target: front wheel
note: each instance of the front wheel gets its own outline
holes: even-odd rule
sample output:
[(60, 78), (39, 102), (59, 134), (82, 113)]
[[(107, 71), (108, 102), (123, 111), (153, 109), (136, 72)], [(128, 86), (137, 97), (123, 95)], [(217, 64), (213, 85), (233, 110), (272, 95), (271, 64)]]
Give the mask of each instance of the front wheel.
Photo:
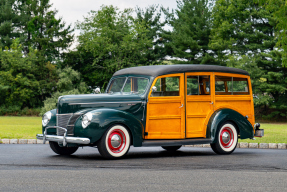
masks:
[(120, 125), (114, 125), (106, 131), (106, 132), (102, 137), (98, 144), (98, 149), (100, 154), (105, 158), (110, 159), (114, 159), (122, 157), (127, 153), (130, 147), (130, 136), (129, 132), (124, 126)]
[(57, 142), (49, 141), (50, 148), (56, 153), (60, 155), (70, 155), (76, 152), (78, 148), (79, 147), (60, 147), (58, 143)]
[(238, 139), (238, 134), (234, 124), (230, 122), (225, 122), (220, 128), (216, 136), (216, 143), (211, 143), (211, 147), (215, 153), (220, 154), (231, 154), (235, 149), (237, 145)]

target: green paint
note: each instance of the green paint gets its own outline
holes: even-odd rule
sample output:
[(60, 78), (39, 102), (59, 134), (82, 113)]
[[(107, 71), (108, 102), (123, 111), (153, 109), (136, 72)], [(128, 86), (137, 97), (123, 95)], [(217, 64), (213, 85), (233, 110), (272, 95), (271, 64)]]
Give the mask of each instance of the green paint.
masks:
[(215, 112), (214, 113), (209, 120), (208, 126), (207, 127), (206, 138), (210, 138), (212, 139), (212, 143), (214, 143), (218, 140), (216, 136), (222, 124), (228, 121), (229, 121), (235, 124), (235, 126), (239, 129), (240, 133), (239, 132), (241, 140), (242, 139), (253, 138), (254, 136), (253, 127), (247, 119), (239, 113), (233, 110), (229, 109), (222, 109)]

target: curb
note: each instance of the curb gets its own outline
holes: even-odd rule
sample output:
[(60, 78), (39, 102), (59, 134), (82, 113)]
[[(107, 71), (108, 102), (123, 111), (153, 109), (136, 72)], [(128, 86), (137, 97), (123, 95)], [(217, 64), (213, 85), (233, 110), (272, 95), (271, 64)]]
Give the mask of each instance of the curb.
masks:
[[(287, 145), (284, 143), (248, 143), (242, 142), (237, 144), (237, 148), (248, 148), (257, 149), (255, 148), (264, 149), (287, 149)], [(0, 144), (43, 144), (43, 140), (33, 139), (0, 139)], [(184, 147), (198, 147), (209, 148), (210, 146), (210, 144), (200, 144), (198, 145), (184, 145)], [(49, 141), (46, 141), (46, 144), (49, 144)]]
[[(237, 144), (237, 148), (248, 148), (257, 149), (255, 148), (260, 149), (287, 149), (287, 145), (284, 143), (277, 143), (279, 144), (275, 143), (244, 143), (242, 142)], [(186, 147), (198, 147), (209, 148), (210, 146), (210, 144), (201, 144), (199, 145), (183, 145)]]
[[(33, 139), (0, 139), (0, 144), (43, 144), (43, 140)], [(46, 144), (49, 144), (49, 141), (46, 141)]]

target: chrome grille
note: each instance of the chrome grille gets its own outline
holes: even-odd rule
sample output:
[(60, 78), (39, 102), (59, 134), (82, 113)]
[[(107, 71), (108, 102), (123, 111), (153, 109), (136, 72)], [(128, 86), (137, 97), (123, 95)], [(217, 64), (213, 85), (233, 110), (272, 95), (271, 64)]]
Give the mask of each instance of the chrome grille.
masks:
[(68, 123), (67, 131), (67, 135), (74, 135), (74, 124), (78, 118), (83, 114), (81, 113), (75, 113), (70, 119)]
[[(68, 122), (70, 118), (71, 118), (73, 114), (57, 114), (57, 126), (65, 128), (69, 127), (68, 126)], [(65, 132), (65, 131), (61, 129), (57, 129), (57, 135), (59, 136), (63, 136)]]
[[(83, 114), (77, 113), (75, 114), (57, 114), (57, 126), (62, 127), (67, 129), (67, 135), (74, 135), (74, 125), (75, 121)], [(63, 136), (65, 132), (63, 129), (57, 129), (57, 135), (59, 136)]]

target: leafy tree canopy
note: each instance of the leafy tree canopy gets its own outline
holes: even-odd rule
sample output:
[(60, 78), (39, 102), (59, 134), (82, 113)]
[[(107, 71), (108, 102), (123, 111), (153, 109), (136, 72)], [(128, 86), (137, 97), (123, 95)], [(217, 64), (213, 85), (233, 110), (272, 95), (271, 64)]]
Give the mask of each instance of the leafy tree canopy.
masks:
[(78, 22), (77, 26), (81, 31), (79, 38), (79, 46), (83, 47), (86, 51), (91, 52), (94, 58), (89, 71), (97, 71), (94, 81), (95, 85), (103, 85), (108, 82), (113, 73), (118, 70), (123, 68), (135, 66), (143, 64), (147, 62), (146, 56), (149, 49), (152, 45), (152, 40), (147, 37), (147, 30), (143, 23), (133, 20), (135, 19), (131, 16), (132, 10), (127, 8), (123, 11), (119, 11), (118, 7), (110, 6), (102, 6), (99, 11), (91, 11), (88, 17), (85, 17), (84, 22)]
[(183, 0), (178, 2), (177, 9), (169, 13), (167, 8), (165, 11), (166, 17), (167, 15), (168, 22), (173, 28), (172, 32), (167, 32), (162, 35), (169, 40), (165, 44), (166, 48), (171, 48), (170, 52), (171, 56), (178, 57), (184, 59), (186, 59), (188, 63), (211, 63), (214, 61), (211, 57), (211, 51), (208, 45), (209, 43), (209, 38), (211, 27), (211, 16), (210, 5), (207, 0)]

